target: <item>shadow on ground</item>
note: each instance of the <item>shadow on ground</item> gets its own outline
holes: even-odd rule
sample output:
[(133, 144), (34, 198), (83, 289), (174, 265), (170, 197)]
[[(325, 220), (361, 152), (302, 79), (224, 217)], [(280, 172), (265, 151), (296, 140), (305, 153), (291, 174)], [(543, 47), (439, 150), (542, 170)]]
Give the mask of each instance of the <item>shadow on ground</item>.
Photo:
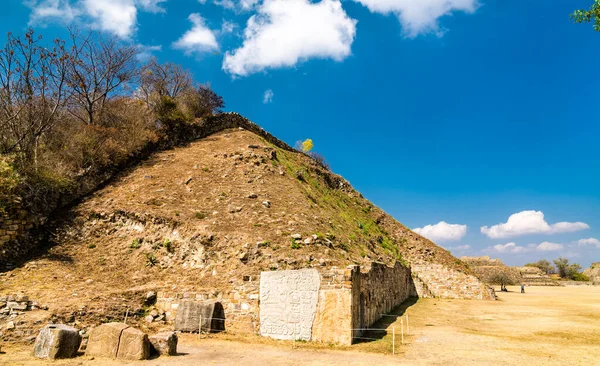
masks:
[(398, 320), (398, 318), (403, 316), (408, 308), (416, 304), (418, 300), (418, 297), (411, 297), (395, 308), (388, 314), (383, 315), (379, 320), (369, 327), (369, 330), (365, 330), (361, 336), (355, 339), (355, 344), (374, 342), (382, 339), (387, 336), (390, 326)]

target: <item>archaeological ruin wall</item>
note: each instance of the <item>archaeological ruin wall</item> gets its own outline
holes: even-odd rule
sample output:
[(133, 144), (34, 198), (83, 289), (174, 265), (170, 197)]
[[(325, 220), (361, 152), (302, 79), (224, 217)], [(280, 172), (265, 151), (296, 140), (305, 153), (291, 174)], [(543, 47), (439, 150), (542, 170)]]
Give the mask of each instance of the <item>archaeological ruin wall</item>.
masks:
[(178, 308), (185, 302), (193, 301), (197, 302), (218, 301), (223, 305), (225, 312), (225, 330), (237, 333), (252, 333), (283, 340), (300, 340), (339, 344), (352, 344), (355, 339), (361, 336), (361, 329), (369, 327), (381, 318), (382, 314), (388, 313), (411, 296), (416, 296), (417, 292), (412, 280), (410, 269), (397, 264), (393, 267), (373, 262), (370, 266), (362, 269), (355, 264), (346, 268), (309, 269), (262, 272), (260, 276), (246, 278), (243, 284), (237, 284), (227, 291), (216, 291), (180, 293), (158, 291), (156, 308), (165, 312), (167, 323), (174, 323), (177, 316)]
[(425, 262), (412, 264), (411, 269), (413, 273), (413, 277), (417, 277), (423, 286), (416, 286), (418, 296), (423, 298), (432, 297), (454, 299), (495, 300), (496, 296), (494, 290), (480, 281), (477, 277), (459, 271), (440, 264)]

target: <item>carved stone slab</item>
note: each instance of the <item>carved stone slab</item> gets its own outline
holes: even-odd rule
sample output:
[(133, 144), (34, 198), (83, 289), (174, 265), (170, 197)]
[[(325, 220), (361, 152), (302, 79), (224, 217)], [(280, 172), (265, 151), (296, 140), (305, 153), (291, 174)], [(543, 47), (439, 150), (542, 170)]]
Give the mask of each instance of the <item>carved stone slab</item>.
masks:
[(320, 284), (320, 275), (316, 269), (262, 272), (260, 282), (260, 329), (261, 335), (284, 340), (304, 340), (309, 341), (311, 338), (313, 321), (316, 314)]

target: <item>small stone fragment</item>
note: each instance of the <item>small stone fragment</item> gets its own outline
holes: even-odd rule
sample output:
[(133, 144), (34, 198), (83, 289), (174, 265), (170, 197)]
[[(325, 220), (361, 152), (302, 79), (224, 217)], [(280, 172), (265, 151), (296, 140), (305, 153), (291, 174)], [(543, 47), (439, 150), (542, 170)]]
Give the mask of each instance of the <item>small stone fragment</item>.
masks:
[(267, 208), (270, 208), (271, 206), (271, 205), (270, 201), (265, 201), (261, 204)]
[(149, 340), (152, 347), (150, 352), (154, 353), (155, 352), (162, 356), (163, 355), (173, 356), (177, 354), (177, 348), (178, 338), (175, 332), (164, 332), (149, 337)]
[(291, 238), (296, 240), (300, 240), (302, 239), (302, 235), (300, 234), (293, 234), (292, 233)]

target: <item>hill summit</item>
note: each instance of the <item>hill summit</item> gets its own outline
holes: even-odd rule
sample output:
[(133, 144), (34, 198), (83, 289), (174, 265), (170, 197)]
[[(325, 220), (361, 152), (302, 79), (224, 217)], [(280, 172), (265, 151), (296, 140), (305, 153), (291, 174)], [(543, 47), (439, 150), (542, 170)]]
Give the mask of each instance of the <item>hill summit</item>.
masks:
[(122, 313), (131, 300), (151, 290), (164, 294), (211, 293), (216, 296), (227, 296), (229, 289), (250, 284), (261, 272), (291, 269), (345, 267), (354, 263), (368, 268), (374, 261), (391, 267), (397, 263), (409, 267), (419, 296), (476, 299), (494, 299), (493, 291), (478, 280), (464, 263), (430, 241), (411, 231), (368, 201), (347, 182), (307, 155), (295, 150), (237, 114), (223, 114), (205, 122), (197, 140), (185, 146), (155, 153), (138, 165), (120, 173), (108, 183), (54, 219), (49, 248), (43, 255), (10, 272), (3, 282), (3, 292), (24, 293), (55, 310), (54, 315), (73, 314), (88, 319), (102, 319)]

